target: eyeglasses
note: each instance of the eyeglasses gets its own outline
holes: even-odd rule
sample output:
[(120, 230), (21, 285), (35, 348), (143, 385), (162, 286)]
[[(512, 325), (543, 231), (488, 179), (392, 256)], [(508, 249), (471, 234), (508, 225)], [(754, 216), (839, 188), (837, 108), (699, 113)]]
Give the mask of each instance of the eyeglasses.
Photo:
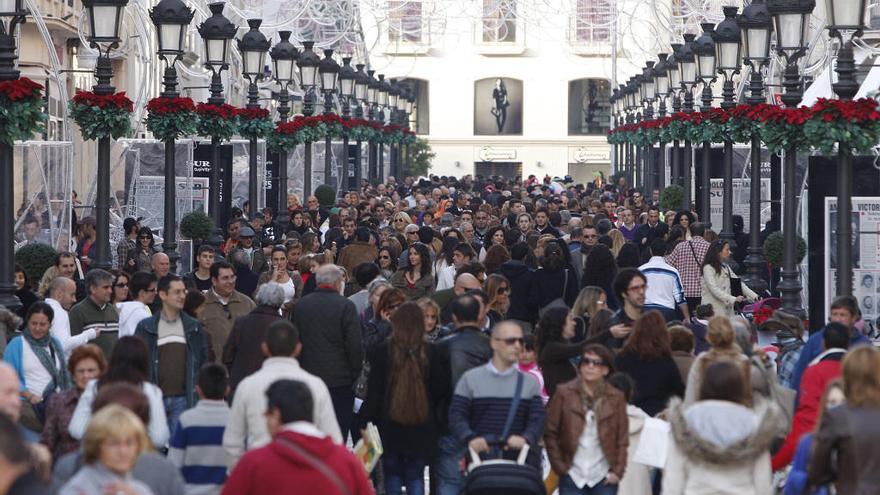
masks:
[(157, 288), (149, 288), (144, 290), (147, 292), (152, 293), (153, 293), (157, 292)]
[(393, 221), (395, 222), (405, 222), (405, 220), (401, 218), (398, 218)]
[(595, 367), (606, 366), (605, 362), (600, 359), (594, 359), (585, 357), (581, 357), (580, 365), (585, 366), (590, 366)]
[(153, 238), (149, 236), (138, 236), (138, 239), (141, 240), (150, 240)]
[(119, 288), (123, 288), (128, 287), (128, 283), (118, 283), (114, 285), (114, 287)]
[(498, 292), (499, 294), (503, 294), (508, 292), (510, 290), (509, 287), (499, 287)]
[(523, 337), (512, 337), (508, 338), (493, 338), (493, 340), (504, 342), (507, 346), (512, 346), (516, 344), (524, 345), (525, 341)]
[(384, 255), (386, 256), (379, 256), (379, 259), (390, 259), (390, 256)]
[(639, 284), (641, 285), (632, 286), (627, 288), (628, 293), (629, 292), (636, 291), (645, 291), (646, 289), (646, 284)]

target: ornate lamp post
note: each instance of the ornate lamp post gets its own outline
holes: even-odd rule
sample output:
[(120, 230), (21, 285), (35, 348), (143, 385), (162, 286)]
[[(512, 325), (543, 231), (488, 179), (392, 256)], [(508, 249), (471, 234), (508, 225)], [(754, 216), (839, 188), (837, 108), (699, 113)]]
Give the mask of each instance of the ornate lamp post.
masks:
[[(411, 87), (407, 87), (406, 96), (404, 104), (404, 126), (406, 130), (411, 130), (411, 119), (415, 104), (415, 90)], [(403, 157), (403, 165), (404, 169), (402, 173), (404, 179), (411, 170), (411, 154), (410, 145), (407, 143)]]
[[(863, 34), (863, 22), (866, 9), (866, 0), (827, 0), (827, 7), (829, 36), (838, 38), (839, 44), (837, 55), (836, 71), (838, 75), (838, 81), (832, 85), (835, 92), (841, 100), (850, 101), (858, 93), (859, 85), (855, 78), (856, 69), (853, 52), (853, 39)], [(851, 222), (852, 206), (851, 202), (852, 192), (852, 150), (839, 142), (838, 149), (837, 199), (837, 295), (852, 295), (852, 231)]]
[[(777, 41), (776, 50), (786, 59), (786, 67), (783, 78), (784, 93), (782, 97), (783, 103), (790, 108), (795, 108), (802, 99), (802, 86), (799, 72), (798, 61), (806, 52), (806, 38), (809, 18), (815, 6), (815, 0), (768, 0), (767, 7), (774, 21)], [(783, 181), (785, 186), (783, 198), (783, 266), (781, 272), (781, 281), (778, 287), (782, 295), (782, 308), (789, 313), (802, 316), (804, 312), (801, 302), (802, 287), (796, 260), (796, 201), (797, 189), (795, 185), (796, 177), (797, 149), (792, 145), (784, 150)]]
[[(0, 199), (0, 207), (5, 213), (0, 221), (0, 236), (3, 240), (0, 244), (0, 305), (14, 311), (21, 307), (21, 302), (15, 294), (17, 290), (14, 271), (14, 219), (12, 213), (14, 209), (14, 165), (13, 146), (5, 143), (0, 143), (0, 181), (3, 185), (3, 193)], [(22, 4), (22, 0), (7, 1), (0, 3), (0, 50), (0, 81), (17, 80), (21, 75), (14, 65), (17, 55), (15, 43), (15, 30), (17, 25), (25, 22), (25, 18), (28, 13)], [(2, 18), (8, 18), (7, 22), (2, 22)]]
[[(273, 61), (275, 81), (280, 85), (279, 98), (279, 119), (282, 123), (287, 122), (290, 109), (289, 104), (290, 100), (288, 88), (291, 84), (295, 84), (296, 63), (299, 53), (295, 46), (289, 40), (291, 31), (279, 31), (280, 41), (272, 48), (270, 55)], [(279, 151), (279, 168), (278, 187), (279, 191), (278, 204), (279, 209), (287, 209), (288, 179), (288, 156), (287, 151)]]
[[(747, 100), (752, 106), (764, 102), (762, 68), (769, 60), (772, 23), (764, 0), (753, 0), (751, 4), (745, 7), (737, 22), (741, 30), (744, 52), (744, 62), (750, 66), (750, 81), (749, 85), (750, 95)], [(747, 272), (744, 278), (748, 287), (760, 294), (767, 289), (768, 285), (763, 274), (766, 270), (766, 261), (760, 239), (761, 221), (760, 211), (761, 199), (761, 159), (762, 149), (760, 137), (755, 133), (751, 136), (750, 205), (749, 232), (750, 240), (746, 262)]]
[[(654, 68), (654, 86), (658, 103), (658, 117), (662, 118), (666, 117), (666, 98), (670, 92), (669, 84), (668, 65), (668, 58), (669, 54), (661, 53), (657, 55), (659, 61)], [(665, 146), (661, 140), (660, 147), (659, 160), (656, 167), (655, 186), (662, 192), (665, 186)]]
[[(355, 100), (354, 117), (360, 119), (364, 119), (363, 105), (367, 103), (368, 88), (370, 83), (370, 78), (364, 70), (365, 64), (356, 64), (356, 75), (354, 88), (355, 94), (354, 96)], [(362, 143), (359, 138), (356, 142), (354, 180), (356, 189), (360, 188), (363, 174), (362, 169)]]
[[(682, 45), (677, 43), (671, 44), (672, 52), (666, 60), (666, 69), (668, 76), (669, 92), (666, 94), (671, 95), (672, 113), (674, 114), (680, 112), (681, 108), (680, 94), (682, 89), (681, 78), (676, 55)], [(670, 184), (680, 184), (681, 180), (681, 163), (682, 159), (680, 145), (680, 141), (676, 139), (672, 143), (672, 149), (670, 155)]]
[[(713, 38), (714, 24), (702, 23), (703, 34), (693, 42), (693, 49), (696, 60), (698, 79), (702, 81), (703, 88), (701, 96), (701, 112), (706, 112), (711, 108), (713, 95), (712, 85), (716, 77), (716, 61), (715, 44)], [(710, 183), (711, 142), (707, 141), (702, 144), (702, 171), (700, 185), (700, 220), (711, 225)]]
[[(303, 44), (303, 50), (297, 60), (297, 64), (300, 72), (300, 83), (304, 92), (303, 101), (303, 115), (307, 117), (313, 115), (316, 95), (315, 93), (318, 82), (318, 67), (320, 60), (318, 56), (313, 50), (314, 41), (305, 41)], [(304, 165), (303, 194), (305, 198), (312, 194), (312, 143), (308, 140), (304, 145)]]
[[(339, 71), (338, 77), (340, 98), (342, 114), (343, 120), (350, 120), (351, 109), (350, 104), (351, 100), (354, 96), (356, 79), (357, 74), (355, 70), (351, 65), (351, 57), (342, 57), (343, 64)], [(348, 161), (349, 143), (348, 135), (346, 133), (343, 137), (342, 165), (340, 176), (340, 184), (338, 188), (338, 193), (341, 197), (349, 188), (348, 179), (348, 171), (349, 165)]]
[[(684, 43), (676, 56), (679, 75), (685, 94), (682, 111), (686, 113), (692, 113), (694, 109), (693, 104), (693, 91), (699, 81), (697, 75), (697, 65), (693, 48), (695, 35), (687, 32), (684, 36)], [(682, 176), (684, 191), (682, 206), (683, 210), (690, 211), (691, 207), (692, 185), (692, 163), (693, 159), (692, 144), (691, 140), (686, 138), (684, 146), (683, 172)], [(701, 221), (705, 223), (707, 219), (701, 217)]]
[[(199, 26), (198, 30), (205, 43), (204, 63), (211, 70), (212, 74), (208, 103), (215, 105), (221, 105), (225, 103), (221, 75), (222, 71), (228, 69), (229, 43), (236, 33), (237, 27), (223, 15), (224, 1), (208, 5), (212, 15)], [(209, 211), (216, 227), (220, 228), (221, 219), (220, 202), (220, 141), (218, 137), (211, 136), (211, 163), (209, 183)]]
[[(118, 47), (120, 41), (119, 32), (127, 0), (86, 0), (82, 2), (88, 12), (87, 39), (91, 48), (97, 49), (99, 53), (95, 71), (96, 83), (93, 87), (93, 92), (97, 95), (112, 95), (116, 90), (111, 84), (113, 73), (109, 52)], [(93, 267), (109, 270), (112, 266), (109, 233), (110, 215), (110, 136), (98, 139), (97, 190), (95, 209), (96, 229), (96, 240)], [(6, 36), (14, 36), (14, 32), (6, 32)]]
[[(187, 27), (193, 18), (193, 12), (180, 0), (162, 0), (149, 13), (156, 30), (158, 43), (158, 55), (167, 64), (164, 73), (164, 92), (160, 95), (164, 98), (178, 98), (180, 93), (177, 91), (178, 79), (174, 65), (183, 54), (183, 45)], [(176, 195), (175, 138), (165, 140), (164, 175), (164, 207), (163, 250), (169, 257), (171, 273), (176, 273), (179, 256), (176, 240)]]
[[(626, 99), (626, 117), (625, 121), (627, 125), (635, 123), (636, 101), (636, 95), (639, 90), (635, 87), (633, 78), (630, 78), (626, 85), (625, 97)], [(625, 147), (626, 151), (626, 179), (627, 185), (631, 188), (635, 188), (635, 166), (636, 158), (634, 145), (628, 142)]]
[[(396, 80), (392, 79), (388, 82), (389, 87), (388, 96), (388, 100), (389, 122), (392, 124), (397, 124), (399, 115), (397, 112), (397, 104), (400, 99), (401, 91), (399, 86)], [(398, 166), (397, 159), (397, 151), (399, 151), (399, 146), (395, 147), (394, 143), (389, 143), (389, 176), (398, 176), (397, 168)]]
[[(653, 106), (656, 95), (656, 89), (654, 81), (654, 61), (648, 61), (639, 80), (641, 97), (644, 104), (643, 120), (648, 121), (653, 120)], [(649, 144), (645, 147), (643, 161), (643, 183), (645, 187), (645, 197), (653, 197), (652, 193), (654, 186), (653, 182), (654, 166), (654, 148), (653, 144)]]
[[(727, 6), (722, 9), (726, 18), (715, 27), (715, 40), (717, 67), (718, 71), (724, 78), (721, 107), (725, 110), (730, 110), (735, 106), (733, 77), (740, 72), (741, 62), (741, 36), (740, 29), (736, 21), (737, 7)], [(724, 172), (723, 223), (721, 234), (722, 238), (735, 245), (735, 239), (732, 222), (733, 210), (733, 142), (729, 138), (724, 140)]]
[[(248, 19), (249, 29), (238, 42), (238, 47), (243, 59), (243, 74), (248, 82), (248, 99), (247, 108), (255, 110), (260, 108), (257, 81), (262, 75), (265, 64), (265, 58), (270, 46), (270, 41), (259, 31), (262, 19)], [(249, 203), (251, 210), (251, 215), (258, 210), (258, 186), (260, 182), (258, 175), (258, 161), (257, 138), (252, 136), (249, 140)]]
[[(377, 98), (378, 112), (377, 117), (382, 124), (384, 125), (386, 121), (385, 114), (385, 109), (388, 105), (391, 88), (389, 83), (385, 79), (385, 75), (379, 73), (378, 78), (379, 85), (377, 89)], [(384, 150), (384, 145), (381, 141), (378, 146), (378, 172), (377, 179), (380, 183), (385, 181)]]
[[(369, 81), (367, 88), (367, 94), (368, 120), (371, 122), (377, 122), (378, 120), (376, 109), (378, 102), (379, 81), (374, 77), (375, 71), (367, 70)], [(368, 143), (368, 181), (372, 183), (378, 175), (377, 166), (378, 159), (377, 155), (378, 143)]]
[[(324, 109), (323, 114), (328, 115), (333, 114), (333, 95), (336, 89), (337, 76), (340, 68), (333, 58), (333, 49), (324, 49), (324, 57), (320, 62), (318, 70), (320, 75), (322, 91), (324, 96)], [(331, 185), (332, 171), (332, 138), (328, 134), (325, 139), (324, 184)]]

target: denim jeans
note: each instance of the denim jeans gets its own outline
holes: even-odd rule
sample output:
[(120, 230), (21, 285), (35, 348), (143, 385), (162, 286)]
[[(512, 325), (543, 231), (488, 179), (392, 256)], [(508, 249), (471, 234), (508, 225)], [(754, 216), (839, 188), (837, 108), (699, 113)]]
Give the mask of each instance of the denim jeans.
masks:
[(384, 476), (385, 478), (384, 482), (386, 495), (397, 495), (401, 494), (402, 489), (405, 485), (407, 495), (424, 495), (424, 476), (425, 460), (420, 457), (414, 457), (401, 454), (391, 453), (386, 452), (382, 457)]
[(586, 485), (582, 488), (578, 488), (572, 480), (570, 476), (566, 474), (560, 477), (559, 484), (559, 495), (616, 495), (618, 490), (618, 485), (606, 485), (604, 481), (591, 488)]
[[(187, 408), (186, 396), (182, 395), (178, 396), (163, 397), (163, 405), (165, 410), (169, 433), (173, 435), (175, 429), (180, 416)], [(163, 446), (156, 446), (157, 448), (161, 448)]]
[(439, 495), (458, 495), (463, 482), (463, 476), (460, 470), (460, 462), (466, 452), (466, 447), (462, 445), (451, 435), (447, 435), (440, 438), (438, 448), (438, 453), (435, 460), (434, 473), (437, 478), (438, 491)]

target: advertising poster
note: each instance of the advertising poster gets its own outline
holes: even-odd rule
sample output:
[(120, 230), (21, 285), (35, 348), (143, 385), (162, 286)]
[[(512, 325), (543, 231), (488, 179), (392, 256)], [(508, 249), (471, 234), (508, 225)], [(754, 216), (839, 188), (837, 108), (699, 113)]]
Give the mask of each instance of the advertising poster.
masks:
[[(880, 228), (880, 197), (853, 197), (852, 202), (852, 243), (853, 294), (857, 299), (864, 319), (874, 319), (880, 316), (880, 260)], [(830, 307), (831, 302), (837, 293), (836, 285), (837, 269), (837, 197), (825, 197), (824, 259), (826, 270), (825, 307)]]
[(522, 80), (498, 77), (479, 80), (474, 82), (474, 135), (522, 135), (523, 123), (523, 85)]
[[(742, 216), (748, 228), (751, 207), (750, 196), (751, 178), (733, 179), (733, 214)], [(723, 192), (724, 178), (711, 178), (710, 200), (711, 214), (710, 220), (715, 231), (720, 232), (723, 220)], [(769, 178), (761, 178), (761, 225), (765, 224), (770, 218), (771, 183)]]
[[(164, 176), (140, 176), (136, 178), (134, 193), (134, 204), (139, 215), (144, 217), (141, 224), (155, 230), (161, 230), (164, 225)], [(199, 210), (207, 213), (208, 195), (208, 179), (196, 177), (191, 179), (184, 177), (177, 177), (176, 207), (177, 221), (190, 211)]]

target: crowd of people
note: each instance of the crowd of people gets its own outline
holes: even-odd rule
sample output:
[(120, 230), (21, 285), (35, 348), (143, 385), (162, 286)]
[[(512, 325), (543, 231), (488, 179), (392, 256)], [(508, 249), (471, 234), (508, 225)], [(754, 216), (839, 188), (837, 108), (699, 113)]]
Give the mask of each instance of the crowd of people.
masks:
[[(232, 209), (223, 242), (195, 247), (193, 271), (177, 275), (149, 229), (134, 218), (125, 219), (113, 270), (96, 269), (82, 253), (61, 252), (39, 281), (17, 269), (21, 309), (0, 313), (0, 494), (239, 494), (252, 493), (457, 495), (465, 490), (469, 455), (510, 459), (527, 452), (524, 463), (544, 479), (545, 493), (576, 494), (880, 494), (875, 443), (880, 437), (880, 356), (864, 333), (858, 302), (848, 295), (834, 299), (826, 326), (814, 321), (811, 335), (800, 317), (778, 310), (759, 324), (743, 315), (744, 306), (770, 296), (753, 292), (736, 273), (743, 246), (720, 239), (693, 211), (660, 211), (656, 199), (619, 182), (578, 184), (568, 179), (465, 176), (396, 180), (343, 193), (332, 205), (290, 194), (285, 211)], [(377, 467), (369, 473), (351, 448), (376, 427), (384, 450)]]

